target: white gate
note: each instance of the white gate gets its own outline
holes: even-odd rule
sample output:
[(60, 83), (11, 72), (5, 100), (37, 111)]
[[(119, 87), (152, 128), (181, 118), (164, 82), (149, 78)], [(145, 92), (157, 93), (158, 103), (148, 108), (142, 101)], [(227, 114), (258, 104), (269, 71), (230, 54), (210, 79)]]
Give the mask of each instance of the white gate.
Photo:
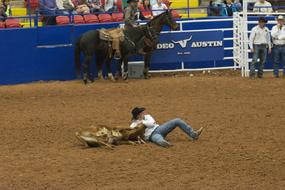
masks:
[[(255, 17), (264, 16), (272, 16), (285, 15), (285, 13), (283, 12), (267, 13), (262, 13), (248, 12), (247, 5), (248, 0), (244, 0), (243, 3), (243, 12), (235, 13), (233, 18), (234, 34), (234, 39), (233, 37), (234, 43), (233, 43), (234, 49), (233, 54), (235, 65), (239, 65), (241, 69), (241, 73), (242, 77), (248, 77), (249, 75), (249, 65), (252, 60), (249, 55), (250, 52), (249, 47), (249, 36), (250, 32), (249, 30), (249, 26), (256, 25), (257, 25), (257, 21), (250, 21), (248, 20), (248, 16), (257, 16)], [(269, 25), (275, 24), (276, 22), (273, 17), (273, 19), (269, 21)], [(268, 28), (271, 29), (271, 27)]]

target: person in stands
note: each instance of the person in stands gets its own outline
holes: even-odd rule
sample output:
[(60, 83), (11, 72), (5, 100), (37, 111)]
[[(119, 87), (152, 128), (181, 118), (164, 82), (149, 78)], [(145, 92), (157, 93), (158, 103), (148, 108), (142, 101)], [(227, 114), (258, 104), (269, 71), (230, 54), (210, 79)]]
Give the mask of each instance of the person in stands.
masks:
[(271, 3), (265, 0), (258, 0), (254, 5), (253, 11), (255, 12), (264, 13), (272, 13), (273, 11)]
[(238, 10), (239, 12), (242, 11), (242, 0), (234, 0), (234, 3), (237, 8), (237, 12)]
[(156, 16), (162, 13), (169, 8), (164, 4), (162, 0), (157, 0), (157, 3), (152, 6), (153, 14), (153, 16)]
[(131, 111), (132, 117), (132, 122), (130, 126), (133, 129), (137, 127), (141, 124), (145, 125), (146, 129), (145, 128), (144, 139), (163, 147), (168, 147), (173, 145), (165, 139), (167, 135), (173, 131), (176, 127), (178, 127), (190, 138), (194, 140), (198, 140), (203, 130), (203, 127), (196, 131), (192, 129), (193, 128), (184, 121), (178, 118), (169, 121), (161, 125), (158, 124), (150, 114), (146, 113), (145, 108), (137, 107), (136, 107)]
[(76, 12), (74, 10), (74, 5), (72, 1), (70, 0), (56, 0), (57, 10), (58, 8), (57, 13), (58, 14), (66, 14), (73, 13), (75, 14)]
[(8, 0), (2, 0), (1, 3), (0, 7), (2, 5), (4, 9), (6, 15), (8, 16), (12, 16), (12, 11), (11, 6)]
[(105, 0), (104, 9), (104, 11), (109, 12), (113, 12), (117, 11), (117, 6), (116, 8), (117, 0)]
[(102, 12), (104, 11), (103, 5), (101, 1), (102, 0), (87, 0), (87, 4), (90, 9), (90, 11), (91, 13)]
[(88, 14), (90, 13), (90, 9), (87, 4), (88, 4), (87, 1), (88, 0), (76, 0), (76, 5), (75, 9), (77, 14)]
[(140, 5), (140, 9), (143, 15), (146, 19), (151, 19), (153, 18), (152, 11), (151, 7), (150, 0), (142, 0), (142, 4)]
[(208, 10), (208, 15), (211, 16), (220, 16), (221, 14), (221, 12), (223, 4), (222, 0), (211, 0), (209, 1)]
[(273, 52), (274, 70), (274, 76), (277, 78), (279, 78), (279, 68), (280, 62), (283, 66), (283, 78), (285, 78), (285, 25), (284, 27), (285, 20), (283, 16), (281, 15), (277, 17), (277, 25), (273, 26), (272, 31), (271, 29), (271, 34), (273, 42)]
[(5, 11), (5, 7), (2, 5), (0, 5), (0, 21), (5, 21), (7, 19), (7, 15)]
[(46, 25), (54, 25), (56, 24), (56, 20), (55, 17), (57, 8), (55, 0), (39, 0), (39, 11), (42, 16), (43, 14), (43, 24)]
[(238, 12), (238, 8), (237, 7), (233, 2), (232, 0), (226, 0), (222, 7), (221, 17), (222, 16), (233, 16), (234, 11), (235, 12)]
[(124, 15), (125, 29), (138, 26), (138, 21), (141, 20), (145, 20), (145, 18), (141, 12), (138, 8), (138, 0), (127, 0), (128, 6), (125, 10)]

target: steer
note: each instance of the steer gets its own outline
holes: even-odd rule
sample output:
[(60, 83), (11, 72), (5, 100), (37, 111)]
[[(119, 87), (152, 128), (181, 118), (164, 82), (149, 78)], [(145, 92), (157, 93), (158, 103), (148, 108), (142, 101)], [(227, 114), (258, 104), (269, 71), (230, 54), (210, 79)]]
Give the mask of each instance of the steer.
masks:
[(142, 124), (137, 127), (138, 128), (133, 129), (127, 128), (112, 128), (105, 126), (91, 126), (90, 128), (84, 129), (80, 131), (75, 133), (76, 138), (79, 140), (88, 147), (96, 147), (105, 146), (109, 148), (113, 148), (113, 145), (130, 144), (145, 144), (145, 142), (142, 138), (145, 130), (145, 126)]

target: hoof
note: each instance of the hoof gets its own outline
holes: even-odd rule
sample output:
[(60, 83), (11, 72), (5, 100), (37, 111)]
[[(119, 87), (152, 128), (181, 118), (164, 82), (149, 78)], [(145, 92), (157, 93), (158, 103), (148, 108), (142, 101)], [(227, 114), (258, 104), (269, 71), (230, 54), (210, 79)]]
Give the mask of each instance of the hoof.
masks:
[(83, 81), (86, 86), (88, 82), (87, 79), (84, 79)]
[(122, 77), (124, 79), (122, 80), (127, 80), (128, 78), (128, 73), (124, 73)]

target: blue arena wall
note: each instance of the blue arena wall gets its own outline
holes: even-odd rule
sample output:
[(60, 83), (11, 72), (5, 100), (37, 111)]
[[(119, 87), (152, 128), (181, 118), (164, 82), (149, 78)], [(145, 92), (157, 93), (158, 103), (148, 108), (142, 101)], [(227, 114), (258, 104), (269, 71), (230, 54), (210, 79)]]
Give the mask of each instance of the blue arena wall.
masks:
[[(1, 29), (0, 32), (1, 39), (0, 48), (0, 84), (13, 84), (24, 83), (42, 80), (70, 80), (75, 79), (73, 45), (76, 40), (80, 35), (89, 30), (93, 30), (101, 28), (108, 28), (117, 27), (120, 23), (107, 23), (109, 24), (77, 25), (55, 26), (28, 28), (14, 29)], [(184, 29), (193, 30), (223, 28), (232, 28), (232, 21), (218, 23), (218, 22), (193, 23), (184, 25)], [(233, 60), (225, 60), (223, 61), (210, 61), (185, 63), (185, 68), (199, 68), (220, 67), (233, 66)], [(180, 69), (181, 64), (180, 62), (168, 63), (159, 63), (151, 62), (151, 69), (156, 70)], [(232, 37), (232, 31), (224, 31), (224, 38)], [(224, 47), (232, 47), (232, 41), (224, 41)], [(230, 51), (225, 51), (225, 56), (232, 56), (232, 50)], [(135, 56), (131, 60), (139, 60), (143, 57)], [(113, 62), (113, 72), (115, 67)]]

